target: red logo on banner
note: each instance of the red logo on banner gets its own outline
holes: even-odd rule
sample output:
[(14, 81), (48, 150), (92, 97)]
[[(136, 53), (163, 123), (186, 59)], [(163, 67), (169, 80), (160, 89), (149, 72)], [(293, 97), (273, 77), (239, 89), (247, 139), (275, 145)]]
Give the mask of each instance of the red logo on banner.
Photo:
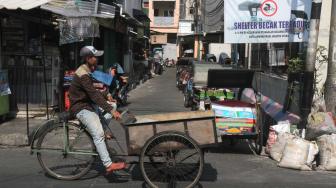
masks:
[(263, 2), (260, 8), (263, 15), (270, 17), (271, 16), (275, 15), (278, 9), (278, 5), (272, 0), (267, 0)]

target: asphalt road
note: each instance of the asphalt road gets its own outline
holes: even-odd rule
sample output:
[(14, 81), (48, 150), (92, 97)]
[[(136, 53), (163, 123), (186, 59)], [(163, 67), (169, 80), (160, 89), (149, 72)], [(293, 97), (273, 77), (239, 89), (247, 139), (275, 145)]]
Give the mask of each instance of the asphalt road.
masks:
[[(308, 171), (301, 171), (279, 168), (275, 162), (265, 156), (257, 156), (252, 153), (244, 140), (240, 140), (234, 147), (226, 143), (205, 153), (205, 167), (199, 187), (207, 188), (212, 187), (220, 188), (225, 187), (232, 187), (237, 188), (241, 187), (258, 188), (278, 187), (285, 188), (294, 187), (311, 188), (336, 187), (336, 173), (332, 172)], [(35, 155), (29, 155), (29, 148), (0, 148), (0, 188), (20, 188), (24, 187), (33, 188), (50, 188), (99, 187), (129, 188), (144, 187), (138, 165), (130, 165), (130, 174), (119, 174), (107, 177), (102, 175), (103, 171), (100, 167), (98, 170), (92, 170), (85, 179), (74, 181), (64, 181), (56, 180), (46, 176), (39, 165)], [(146, 114), (182, 111), (188, 110), (183, 107), (183, 99), (182, 94), (175, 88), (175, 69), (168, 69), (163, 75), (154, 78), (141, 85), (130, 93), (130, 103), (128, 107), (134, 114)]]

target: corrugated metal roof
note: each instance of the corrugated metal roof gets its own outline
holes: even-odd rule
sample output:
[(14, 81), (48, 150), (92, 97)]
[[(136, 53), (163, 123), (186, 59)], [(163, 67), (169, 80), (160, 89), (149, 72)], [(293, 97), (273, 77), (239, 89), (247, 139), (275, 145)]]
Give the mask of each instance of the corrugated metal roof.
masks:
[(95, 17), (108, 18), (114, 18), (115, 16), (115, 7), (111, 5), (108, 5), (103, 3), (99, 3), (97, 13), (93, 12), (95, 11), (95, 3), (93, 0), (92, 2), (88, 1), (80, 1), (76, 3), (75, 2), (74, 0), (54, 0), (49, 3), (42, 5), (41, 8), (42, 9), (67, 17), (86, 17), (91, 16)]
[(0, 0), (0, 10), (1, 8), (12, 9), (16, 9), (20, 8), (26, 10), (28, 10), (42, 5), (47, 3), (51, 1), (52, 0)]

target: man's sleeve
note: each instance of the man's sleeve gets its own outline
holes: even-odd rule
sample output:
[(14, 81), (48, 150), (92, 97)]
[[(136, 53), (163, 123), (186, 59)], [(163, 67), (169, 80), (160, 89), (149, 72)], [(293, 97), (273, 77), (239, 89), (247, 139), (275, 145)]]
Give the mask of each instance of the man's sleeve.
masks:
[(107, 102), (102, 93), (98, 91), (94, 88), (93, 83), (91, 79), (88, 75), (84, 75), (80, 77), (80, 81), (82, 86), (89, 96), (92, 101), (100, 107), (104, 109), (105, 111), (109, 112), (113, 110), (113, 107), (107, 103)]
[(104, 98), (107, 99), (108, 96), (112, 94), (109, 93), (108, 87), (107, 89), (101, 92)]

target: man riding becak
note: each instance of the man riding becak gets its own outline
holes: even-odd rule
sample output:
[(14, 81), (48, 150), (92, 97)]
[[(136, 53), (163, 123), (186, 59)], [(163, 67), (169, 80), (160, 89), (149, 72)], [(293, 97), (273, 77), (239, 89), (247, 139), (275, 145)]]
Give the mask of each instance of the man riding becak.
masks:
[(69, 91), (69, 96), (71, 105), (70, 110), (71, 114), (75, 116), (83, 125), (85, 125), (92, 137), (98, 153), (103, 163), (106, 168), (106, 173), (108, 174), (114, 171), (124, 169), (127, 165), (123, 162), (113, 163), (109, 155), (105, 142), (105, 136), (102, 124), (98, 115), (95, 109), (92, 105), (96, 105), (103, 109), (105, 112), (109, 112), (116, 120), (120, 120), (121, 116), (119, 112), (114, 109), (107, 101), (111, 99), (109, 95), (100, 92), (95, 89), (93, 85), (93, 80), (90, 74), (95, 71), (97, 67), (97, 57), (102, 56), (104, 52), (96, 50), (93, 46), (84, 46), (80, 51), (80, 55), (84, 63), (76, 71), (72, 82)]

